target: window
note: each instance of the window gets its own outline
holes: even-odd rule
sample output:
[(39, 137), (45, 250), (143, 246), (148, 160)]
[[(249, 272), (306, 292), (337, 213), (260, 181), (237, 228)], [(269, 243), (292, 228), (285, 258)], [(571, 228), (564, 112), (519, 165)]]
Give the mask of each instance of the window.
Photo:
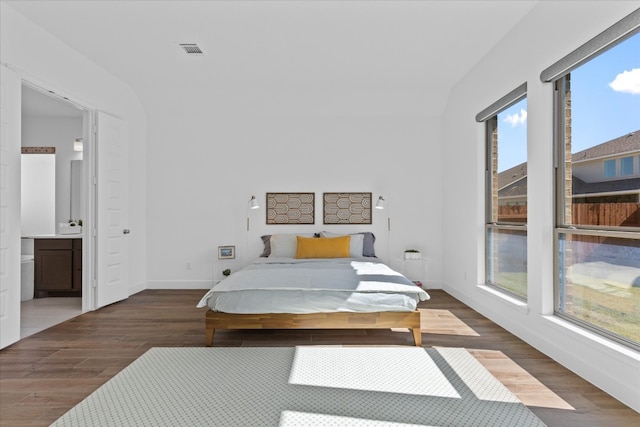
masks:
[[(614, 26), (569, 56), (573, 65), (547, 80), (555, 83), (557, 161), (556, 168), (556, 221), (555, 240), (556, 248), (555, 311), (557, 315), (632, 347), (640, 348), (640, 222), (640, 206), (637, 196), (640, 192), (640, 180), (633, 178), (635, 157), (640, 151), (640, 93), (635, 85), (640, 78), (640, 33), (637, 25), (629, 30), (629, 20), (622, 20), (627, 26), (615, 41), (609, 38), (621, 28)], [(598, 38), (609, 39), (605, 46), (577, 61), (575, 55), (596, 44)], [(552, 75), (555, 65), (543, 73), (542, 77)]]
[(621, 176), (626, 176), (633, 175), (634, 173), (634, 158), (632, 157), (625, 157), (621, 159)]
[(527, 299), (527, 105), (525, 84), (510, 93), (479, 114), (475, 119), (486, 124), (486, 207), (486, 283), (521, 299)]
[(612, 160), (608, 160), (604, 161), (604, 177), (607, 178), (612, 178), (616, 176), (616, 160), (614, 159), (610, 159)]

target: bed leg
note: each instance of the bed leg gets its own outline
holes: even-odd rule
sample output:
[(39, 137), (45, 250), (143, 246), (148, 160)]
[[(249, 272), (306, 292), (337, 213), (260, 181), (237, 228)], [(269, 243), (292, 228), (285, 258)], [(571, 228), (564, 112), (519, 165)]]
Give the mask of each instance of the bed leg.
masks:
[(422, 346), (422, 341), (421, 330), (418, 326), (418, 328), (412, 328), (411, 330), (413, 335), (414, 341), (416, 346)]
[(215, 330), (214, 328), (206, 327), (205, 341), (205, 345), (208, 347), (211, 347), (213, 343), (213, 339)]

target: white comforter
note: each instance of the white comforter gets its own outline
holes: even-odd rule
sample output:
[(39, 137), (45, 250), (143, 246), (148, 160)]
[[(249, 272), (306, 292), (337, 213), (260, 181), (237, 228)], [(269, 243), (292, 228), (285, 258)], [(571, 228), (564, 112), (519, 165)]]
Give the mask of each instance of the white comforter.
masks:
[(407, 311), (415, 310), (418, 302), (429, 299), (429, 295), (404, 276), (375, 259), (366, 258), (314, 259), (271, 258), (261, 258), (217, 284), (203, 296), (197, 307), (208, 307), (216, 311), (232, 313), (305, 313), (346, 311), (350, 312)]

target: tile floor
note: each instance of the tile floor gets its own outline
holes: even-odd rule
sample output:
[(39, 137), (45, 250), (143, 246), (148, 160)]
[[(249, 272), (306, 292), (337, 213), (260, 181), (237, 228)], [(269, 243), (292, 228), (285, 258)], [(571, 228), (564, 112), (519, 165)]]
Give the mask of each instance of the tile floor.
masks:
[(69, 319), (82, 314), (82, 298), (78, 297), (57, 297), (53, 298), (42, 298), (21, 302), (21, 328), (20, 335), (22, 339)]

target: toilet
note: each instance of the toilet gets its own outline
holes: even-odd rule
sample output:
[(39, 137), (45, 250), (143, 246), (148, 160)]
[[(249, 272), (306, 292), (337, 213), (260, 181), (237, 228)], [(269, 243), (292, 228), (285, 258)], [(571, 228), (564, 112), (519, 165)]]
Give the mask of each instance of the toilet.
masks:
[(34, 297), (34, 255), (21, 255), (21, 302), (32, 300)]

